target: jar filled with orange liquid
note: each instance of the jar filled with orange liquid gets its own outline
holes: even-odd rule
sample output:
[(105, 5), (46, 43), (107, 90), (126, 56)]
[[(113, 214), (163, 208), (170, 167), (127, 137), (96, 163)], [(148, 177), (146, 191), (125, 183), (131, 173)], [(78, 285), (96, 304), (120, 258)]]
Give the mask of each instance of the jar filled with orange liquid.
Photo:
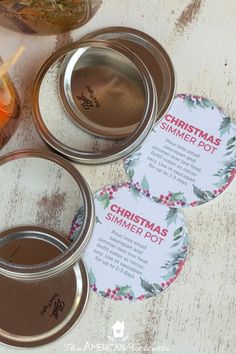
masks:
[[(0, 149), (6, 144), (15, 131), (17, 127), (19, 122), (20, 110), (20, 103), (19, 98), (13, 83), (8, 73), (3, 73), (5, 74), (0, 75)], [(0, 68), (3, 63), (0, 57)]]

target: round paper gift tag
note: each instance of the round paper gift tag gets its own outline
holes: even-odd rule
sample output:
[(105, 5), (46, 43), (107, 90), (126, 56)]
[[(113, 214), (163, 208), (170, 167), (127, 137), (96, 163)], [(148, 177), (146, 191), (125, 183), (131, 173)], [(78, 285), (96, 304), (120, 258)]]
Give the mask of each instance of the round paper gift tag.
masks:
[[(155, 203), (129, 182), (123, 185), (106, 187), (95, 194), (96, 223), (91, 239), (84, 256), (84, 260), (89, 271), (90, 285), (91, 289), (103, 296), (117, 301), (126, 300), (142, 300), (157, 295), (170, 285), (178, 276), (184, 264), (187, 250), (187, 235), (182, 213), (175, 208), (168, 208)], [(78, 237), (78, 230), (83, 216), (80, 212), (75, 219), (71, 234), (71, 239)]]
[(236, 125), (232, 123), (230, 118), (213, 102), (202, 97), (189, 94), (178, 94), (175, 99), (169, 111), (151, 133), (140, 149), (124, 160), (124, 165), (126, 170), (133, 182), (155, 201), (162, 203), (170, 207), (177, 207), (196, 206), (212, 200), (226, 189), (233, 179), (236, 173)]

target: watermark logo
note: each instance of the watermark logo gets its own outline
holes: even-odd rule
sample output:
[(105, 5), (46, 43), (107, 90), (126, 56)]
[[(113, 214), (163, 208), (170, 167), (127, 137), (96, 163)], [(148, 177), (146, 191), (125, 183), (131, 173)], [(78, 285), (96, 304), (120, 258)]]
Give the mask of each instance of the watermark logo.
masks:
[(113, 342), (119, 340), (117, 341), (122, 341), (122, 342), (128, 339), (128, 335), (125, 335), (125, 325), (124, 321), (120, 321), (118, 320), (111, 326), (111, 330), (112, 336), (110, 335), (108, 335), (108, 339), (112, 341)]
[(88, 341), (82, 346), (78, 346), (74, 343), (64, 343), (64, 351), (77, 352), (82, 352), (89, 353), (87, 352), (104, 353), (115, 353), (119, 352), (124, 353), (131, 352), (136, 354), (141, 353), (167, 352), (171, 352), (173, 350), (171, 347), (163, 345), (159, 345), (152, 347), (139, 344), (132, 342), (127, 341), (128, 337), (126, 329), (125, 322), (123, 321), (117, 320), (110, 328), (108, 336), (109, 341), (105, 343), (93, 343)]
[(124, 321), (120, 322), (122, 321), (116, 321), (114, 325), (111, 327), (113, 331), (113, 334), (114, 338), (122, 338), (124, 335), (124, 330), (125, 328)]

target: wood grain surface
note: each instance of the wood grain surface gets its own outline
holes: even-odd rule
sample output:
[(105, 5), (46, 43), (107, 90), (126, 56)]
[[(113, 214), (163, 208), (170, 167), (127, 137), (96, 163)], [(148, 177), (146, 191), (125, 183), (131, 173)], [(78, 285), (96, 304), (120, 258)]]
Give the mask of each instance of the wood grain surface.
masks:
[[(140, 346), (140, 353), (152, 353), (151, 348), (165, 346), (169, 348), (169, 352), (177, 354), (232, 354), (236, 353), (236, 216), (236, 180), (222, 195), (206, 205), (184, 211), (189, 232), (190, 246), (186, 264), (183, 271), (176, 282), (160, 296), (138, 303), (114, 303), (91, 293), (88, 305), (83, 316), (77, 325), (63, 338), (42, 348), (27, 350), (28, 353), (64, 353), (66, 344), (73, 344), (74, 352), (79, 348), (84, 348), (88, 341), (91, 345), (111, 343), (108, 337), (111, 332), (111, 327), (117, 320), (124, 321), (128, 342)], [(53, 37), (28, 37), (0, 28), (0, 54), (5, 60), (22, 42), (27, 46), (27, 50), (21, 59), (11, 71), (11, 75), (19, 92), (22, 104), (21, 122), (18, 130), (5, 148), (1, 150), (0, 155), (23, 148), (47, 148), (37, 133), (33, 123), (31, 109), (31, 100), (33, 77), (47, 57), (59, 47), (93, 30), (105, 27), (119, 25), (137, 28), (150, 34), (162, 44), (170, 55), (174, 65), (177, 79), (177, 93), (188, 92), (205, 96), (216, 101), (236, 122), (236, 52), (235, 48), (236, 28), (236, 2), (231, 0), (105, 0), (102, 7), (94, 18), (85, 27), (70, 34)], [(86, 178), (93, 191), (111, 182), (120, 182), (127, 179), (121, 161), (101, 166), (76, 166)], [(0, 346), (0, 353), (17, 353), (19, 350)], [(84, 352), (106, 352), (96, 347), (91, 351), (87, 348)], [(120, 351), (107, 350), (108, 353), (119, 353)], [(45, 219), (48, 211), (45, 207)], [(17, 212), (14, 208), (11, 213)], [(131, 349), (125, 352), (132, 353)], [(0, 217), (4, 214), (0, 211)]]

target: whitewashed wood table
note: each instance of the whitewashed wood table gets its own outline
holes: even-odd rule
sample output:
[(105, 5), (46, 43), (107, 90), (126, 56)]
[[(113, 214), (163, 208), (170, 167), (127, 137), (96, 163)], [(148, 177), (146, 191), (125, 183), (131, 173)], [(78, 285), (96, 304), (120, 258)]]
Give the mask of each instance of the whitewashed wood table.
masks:
[[(225, 193), (214, 201), (203, 206), (184, 210), (190, 237), (190, 249), (185, 267), (177, 281), (160, 296), (138, 303), (114, 303), (91, 293), (88, 306), (81, 320), (67, 335), (55, 342), (43, 347), (27, 351), (31, 353), (64, 353), (69, 343), (71, 351), (82, 349), (86, 353), (106, 352), (100, 346), (110, 343), (108, 337), (114, 323), (118, 320), (125, 322), (125, 330), (129, 338), (129, 343), (134, 343), (141, 347), (140, 353), (144, 353), (146, 348), (165, 346), (170, 352), (185, 354), (227, 353), (232, 354), (236, 352), (236, 244), (235, 240), (236, 230), (236, 180)], [(103, 6), (92, 21), (83, 28), (70, 34), (53, 37), (26, 37), (0, 28), (0, 54), (5, 60), (23, 42), (27, 47), (27, 51), (11, 73), (20, 95), (22, 103), (22, 119), (17, 132), (0, 154), (24, 148), (47, 148), (37, 133), (33, 123), (31, 109), (31, 97), (33, 77), (46, 58), (59, 47), (93, 30), (108, 26), (121, 25), (137, 28), (146, 32), (158, 40), (167, 50), (173, 61), (177, 78), (177, 92), (190, 92), (212, 98), (236, 121), (236, 53), (235, 49), (236, 27), (235, 17), (236, 5), (235, 0), (175, 0), (169, 1), (159, 0), (104, 0)], [(105, 184), (127, 180), (121, 161), (100, 167), (76, 165), (86, 178), (94, 191)], [(14, 353), (19, 350), (0, 346), (0, 353)], [(107, 352), (120, 353), (110, 347)], [(151, 349), (146, 352), (151, 354)]]

